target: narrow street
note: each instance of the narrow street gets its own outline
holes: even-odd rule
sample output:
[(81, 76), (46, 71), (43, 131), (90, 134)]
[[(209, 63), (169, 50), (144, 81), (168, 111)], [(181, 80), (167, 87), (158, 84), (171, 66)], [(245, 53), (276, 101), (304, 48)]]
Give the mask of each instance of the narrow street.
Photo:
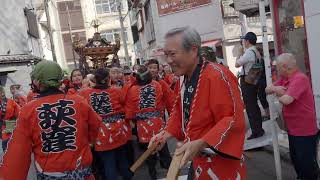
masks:
[[(276, 176), (274, 162), (273, 154), (265, 149), (263, 148), (257, 148), (257, 149), (246, 151), (245, 154), (247, 170), (247, 180), (276, 180)], [(283, 180), (291, 180), (295, 179), (295, 172), (293, 166), (287, 161), (283, 160), (281, 161), (282, 169), (282, 176)], [(134, 180), (148, 180), (149, 178), (147, 167), (144, 165), (137, 171), (133, 179)], [(161, 168), (159, 164), (157, 166), (158, 175), (158, 179), (164, 179), (166, 175), (166, 170)], [(179, 180), (186, 180), (187, 178), (188, 168), (183, 168), (180, 173)], [(29, 175), (28, 180), (36, 180), (34, 169), (32, 168)], [(174, 142), (171, 142), (169, 146), (171, 150), (172, 149)], [(2, 151), (1, 154), (2, 156)]]
[[(247, 151), (246, 150), (245, 154), (247, 169), (247, 180), (276, 180), (276, 175), (273, 155), (272, 153), (267, 151), (263, 148), (258, 148), (258, 149)], [(282, 179), (285, 180), (291, 180), (295, 179), (295, 172), (293, 166), (288, 162), (283, 160), (281, 161), (282, 169)], [(148, 175), (146, 166), (143, 166), (136, 174), (134, 177), (134, 180), (148, 180), (149, 176)], [(160, 168), (159, 164), (158, 166), (159, 171), (158, 176), (159, 179), (164, 179), (166, 174), (165, 170)], [(186, 180), (187, 178), (187, 170), (186, 168), (182, 170), (180, 175), (179, 180)]]
[[(320, 180), (320, 34), (320, 0), (6, 0), (1, 0), (0, 47), (0, 180), (37, 180), (42, 179), (77, 180), (91, 179), (104, 180), (190, 180), (194, 178), (202, 180)], [(185, 155), (179, 163), (173, 162), (169, 173), (170, 158), (176, 153)], [(146, 157), (143, 163), (139, 157), (145, 152), (152, 153), (159, 149), (158, 154)], [(182, 169), (178, 168), (181, 161), (188, 162)], [(177, 140), (183, 145), (176, 151)], [(175, 176), (179, 170), (178, 178), (169, 178)], [(193, 163), (196, 170), (193, 174)], [(135, 169), (136, 163), (141, 165)]]

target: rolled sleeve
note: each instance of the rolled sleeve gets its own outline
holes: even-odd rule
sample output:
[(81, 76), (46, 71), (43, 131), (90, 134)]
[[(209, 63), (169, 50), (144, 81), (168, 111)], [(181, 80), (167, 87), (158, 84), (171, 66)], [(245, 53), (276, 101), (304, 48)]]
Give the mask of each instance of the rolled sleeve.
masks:
[(237, 60), (237, 63), (241, 66), (242, 66), (248, 63), (249, 62), (255, 62), (255, 55), (253, 51), (249, 49), (247, 50), (246, 50), (244, 54)]

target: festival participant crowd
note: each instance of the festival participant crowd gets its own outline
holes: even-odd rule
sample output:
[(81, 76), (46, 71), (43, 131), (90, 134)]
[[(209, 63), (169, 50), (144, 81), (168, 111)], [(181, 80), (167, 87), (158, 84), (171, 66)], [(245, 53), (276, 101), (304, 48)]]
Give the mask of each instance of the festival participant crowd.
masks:
[[(121, 177), (125, 180), (130, 180), (135, 175), (129, 169), (136, 159), (133, 144), (137, 144), (141, 151), (146, 151), (149, 147), (157, 146), (153, 153), (145, 161), (148, 168), (149, 177), (153, 180), (157, 179), (156, 166), (158, 159), (162, 168), (169, 169), (172, 160), (167, 143), (168, 139), (172, 137), (180, 141), (174, 155), (182, 157), (179, 168), (192, 161), (191, 167), (189, 171), (189, 179), (220, 179), (225, 180), (246, 179), (246, 169), (243, 153), (243, 149), (245, 129), (244, 114), (244, 104), (242, 100), (237, 78), (224, 66), (216, 62), (216, 58), (211, 47), (201, 47), (201, 38), (197, 31), (189, 27), (173, 29), (166, 34), (165, 39), (164, 56), (168, 64), (162, 64), (156, 59), (147, 59), (143, 65), (135, 65), (131, 68), (127, 66), (122, 67), (114, 65), (93, 70), (90, 74), (85, 74), (79, 69), (74, 69), (67, 77), (63, 72), (60, 66), (55, 62), (43, 60), (36, 65), (31, 74), (31, 89), (26, 98), (23, 95), (20, 84), (10, 86), (11, 98), (6, 97), (3, 87), (0, 88), (1, 103), (0, 120), (2, 146), (4, 153), (0, 163), (0, 179), (9, 180), (26, 180), (31, 162), (31, 155), (34, 154), (34, 162), (37, 180), (115, 180)], [(318, 167), (313, 163), (305, 163), (305, 168), (296, 167), (300, 179), (317, 178), (317, 174), (313, 173)], [(281, 84), (267, 88), (267, 93), (278, 93), (281, 89), (281, 95), (286, 95), (285, 80), (281, 80)], [(304, 143), (312, 149), (318, 128), (310, 126), (309, 139), (310, 143)], [(299, 151), (295, 146), (299, 140), (294, 134), (290, 137), (292, 150)], [(308, 162), (313, 162), (313, 150), (308, 157)], [(294, 155), (296, 162), (301, 161), (300, 156)], [(285, 105), (295, 102), (293, 97), (289, 96), (290, 102)], [(310, 117), (310, 124), (315, 120)]]
[[(111, 66), (94, 70), (89, 74), (85, 75), (78, 69), (74, 69), (69, 76), (64, 75), (58, 64), (50, 61), (43, 61), (37, 64), (31, 75), (31, 89), (26, 98), (21, 94), (21, 85), (17, 84), (10, 87), (12, 98), (6, 98), (3, 87), (0, 89), (2, 100), (2, 148), (5, 153), (1, 170), (1, 176), (6, 179), (26, 179), (30, 164), (31, 152), (35, 153), (35, 162), (38, 179), (49, 179), (53, 177), (65, 179), (102, 179), (113, 180), (121, 176), (127, 180), (132, 179), (133, 173), (128, 169), (138, 157), (134, 157), (133, 139), (137, 139), (141, 151), (145, 151), (151, 138), (161, 130), (166, 125), (165, 112), (170, 114), (175, 98), (172, 88), (176, 79), (171, 71), (170, 67), (166, 65), (166, 72), (160, 71), (163, 67), (155, 58), (142, 65), (137, 65), (132, 69), (128, 67)], [(152, 179), (156, 179), (157, 173), (155, 168), (158, 158), (163, 168), (168, 169), (171, 162), (171, 157), (167, 146), (158, 153), (148, 158), (146, 162)], [(13, 136), (8, 149), (7, 145), (11, 136)], [(19, 158), (19, 164), (13, 163)], [(17, 156), (17, 148), (21, 154)], [(14, 127), (17, 131), (13, 134)], [(33, 131), (40, 133), (35, 135)], [(16, 172), (16, 168), (21, 169)]]

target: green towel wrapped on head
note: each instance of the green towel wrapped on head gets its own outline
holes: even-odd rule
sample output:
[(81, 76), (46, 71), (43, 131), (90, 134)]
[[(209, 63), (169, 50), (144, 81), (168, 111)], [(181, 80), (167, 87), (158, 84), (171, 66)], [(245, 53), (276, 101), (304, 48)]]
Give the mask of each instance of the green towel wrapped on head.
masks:
[(12, 133), (16, 126), (16, 119), (10, 119), (12, 120), (8, 120), (4, 121), (5, 125), (4, 133)]

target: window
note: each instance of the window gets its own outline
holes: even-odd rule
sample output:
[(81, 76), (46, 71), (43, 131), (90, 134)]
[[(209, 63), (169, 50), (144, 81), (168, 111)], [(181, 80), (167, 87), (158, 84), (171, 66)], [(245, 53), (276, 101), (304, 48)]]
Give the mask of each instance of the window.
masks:
[(148, 21), (149, 20), (149, 16), (152, 16), (150, 6), (150, 1), (147, 1), (144, 7), (145, 16), (145, 20)]
[(101, 33), (101, 37), (106, 39), (108, 41), (113, 42), (114, 40), (114, 35), (112, 30), (109, 30), (105, 31)]
[(57, 2), (58, 7), (58, 11), (60, 23), (61, 30), (63, 31), (67, 31), (69, 30), (68, 17), (69, 19), (68, 11), (70, 15), (70, 19), (71, 29), (74, 30), (85, 29), (83, 16), (81, 8), (80, 0), (74, 0), (72, 1), (65, 1)]
[(144, 7), (145, 15), (145, 23), (146, 33), (146, 37), (147, 41), (149, 44), (155, 40), (155, 33), (153, 21), (152, 12), (150, 1), (151, 0), (147, 1)]
[(61, 12), (67, 12), (67, 8), (68, 6), (68, 10), (71, 12), (72, 11), (78, 11), (80, 10), (81, 12), (81, 5), (79, 0), (74, 0), (76, 1), (70, 1), (58, 2), (58, 10)]
[(25, 11), (25, 15), (27, 19), (28, 27), (28, 34), (32, 36), (33, 37), (38, 39), (40, 36), (39, 37), (39, 32), (37, 22), (37, 17), (35, 13), (27, 8), (25, 8), (24, 11)]
[[(118, 12), (117, 9), (117, 3), (118, 5), (117, 1), (119, 0), (95, 0), (95, 2), (97, 14), (112, 13)], [(123, 10), (123, 5), (121, 2), (121, 10)]]
[[(115, 40), (115, 34), (119, 34), (121, 37), (121, 29), (112, 29), (114, 30), (110, 30), (102, 31), (101, 33), (101, 37), (106, 39), (111, 42), (114, 42)], [(126, 41), (128, 41), (128, 39), (127, 30), (124, 31)]]
[[(70, 35), (69, 33), (64, 33), (63, 32), (62, 37), (64, 48), (65, 55), (67, 63), (70, 63), (74, 61), (73, 54), (73, 48), (71, 40)], [(81, 43), (85, 44), (86, 42), (86, 32), (84, 31), (82, 32), (73, 32), (72, 35), (74, 38), (74, 40), (80, 39), (81, 41)], [(78, 59), (79, 59), (79, 57), (77, 53), (75, 53), (75, 58)]]

